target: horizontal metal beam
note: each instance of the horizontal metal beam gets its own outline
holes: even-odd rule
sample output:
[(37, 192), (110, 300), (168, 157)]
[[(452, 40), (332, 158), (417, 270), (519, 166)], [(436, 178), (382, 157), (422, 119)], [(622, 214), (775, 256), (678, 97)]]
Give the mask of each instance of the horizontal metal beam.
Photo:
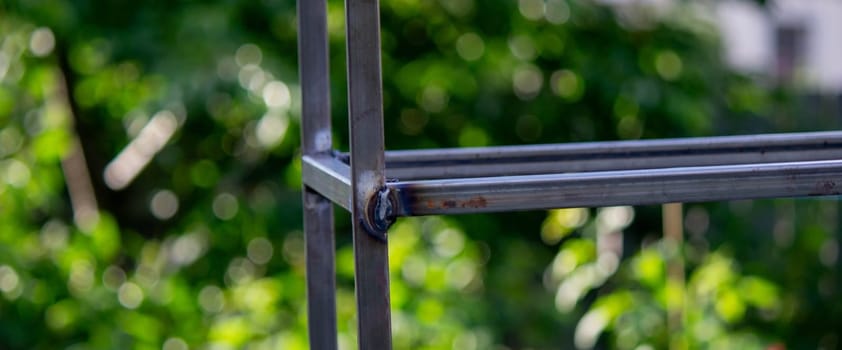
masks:
[[(837, 185), (842, 183), (842, 131), (805, 133), (631, 141), (576, 143), (567, 144), (476, 148), (396, 151), (387, 152), (387, 177), (397, 179), (387, 184), (396, 198), (397, 214), (401, 216), (523, 210), (565, 207), (649, 204), (837, 194)], [(350, 170), (344, 157), (319, 156), (304, 158), (305, 183), (347, 209), (350, 205)]]
[(386, 183), (394, 195), (397, 216), (405, 216), (512, 211), (572, 207), (595, 207), (619, 205), (640, 205), (677, 202), (696, 202), (783, 197), (838, 195), (842, 186), (842, 160), (747, 165), (735, 165), (595, 172), (543, 175), (509, 176), (444, 180), (406, 181)]
[(309, 187), (349, 211), (352, 206), (351, 191), (350, 169), (348, 165), (329, 155), (302, 156), (302, 181)]
[(390, 151), (386, 153), (387, 178), (408, 180), (500, 176), (543, 174), (574, 172), (645, 169), (696, 166), (729, 165), (842, 159), (842, 132), (820, 132), (672, 139), (576, 143), (545, 145), (513, 146), (474, 148)]

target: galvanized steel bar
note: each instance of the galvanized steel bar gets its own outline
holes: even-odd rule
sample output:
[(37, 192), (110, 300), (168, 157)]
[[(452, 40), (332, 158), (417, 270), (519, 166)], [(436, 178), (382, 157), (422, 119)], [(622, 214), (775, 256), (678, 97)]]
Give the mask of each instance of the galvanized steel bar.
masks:
[(697, 202), (785, 197), (838, 195), (842, 189), (842, 160), (673, 168), (543, 175), (508, 176), (443, 180), (407, 181), (387, 183), (396, 200), (398, 215), (407, 216), (490, 212), (573, 207), (594, 207), (618, 205), (640, 205), (679, 202)]
[(351, 165), (353, 238), (355, 262), (355, 275), (358, 323), (358, 342), (360, 350), (378, 350), (391, 349), (391, 326), (387, 244), (385, 232), (388, 225), (383, 226), (373, 215), (384, 186), (384, 148), (381, 74), (379, 5), (378, 0), (346, 0), (346, 26), (350, 140)]
[[(307, 187), (308, 175), (304, 173), (303, 208), (306, 255), (307, 303), (308, 311), (308, 332), (311, 349), (320, 349), (333, 350), (337, 349), (337, 327), (335, 293), (335, 258), (333, 205), (327, 198)], [(329, 91), (328, 49), (326, 0), (298, 0), (298, 15), (299, 29), (298, 34), (300, 78), (302, 93), (302, 151), (305, 156), (313, 156), (331, 151), (330, 97)]]
[(652, 140), (574, 143), (562, 144), (474, 148), (391, 151), (386, 153), (387, 177), (402, 180), (431, 179), (542, 174), (573, 172), (621, 170), (697, 166), (728, 165), (842, 159), (842, 131), (803, 133)]

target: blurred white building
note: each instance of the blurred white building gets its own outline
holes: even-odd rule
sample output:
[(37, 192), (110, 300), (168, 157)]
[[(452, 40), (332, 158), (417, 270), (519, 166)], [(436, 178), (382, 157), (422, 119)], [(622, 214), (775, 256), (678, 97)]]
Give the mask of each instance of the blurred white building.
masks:
[[(733, 67), (748, 73), (757, 73), (776, 77), (783, 82), (792, 82), (815, 92), (834, 95), (842, 93), (842, 0), (768, 0), (767, 6), (760, 5), (752, 0), (696, 0), (699, 9), (707, 8), (713, 12), (713, 20), (718, 24), (725, 44), (726, 59)], [(642, 5), (655, 10), (661, 15), (671, 16), (669, 8), (681, 0), (594, 0), (599, 2), (616, 6)]]
[(784, 81), (793, 81), (818, 92), (837, 94), (842, 92), (842, 0), (772, 0), (765, 8), (753, 2), (742, 0), (724, 0), (717, 3), (715, 10), (725, 43), (727, 59), (734, 67), (747, 72), (770, 73)]

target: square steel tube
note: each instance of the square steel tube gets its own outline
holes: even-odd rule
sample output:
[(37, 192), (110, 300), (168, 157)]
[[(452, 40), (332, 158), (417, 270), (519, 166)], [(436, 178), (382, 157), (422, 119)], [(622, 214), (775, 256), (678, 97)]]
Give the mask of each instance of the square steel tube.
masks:
[(351, 190), (350, 167), (333, 156), (327, 155), (302, 156), (302, 178), (305, 185), (315, 190), (319, 193), (350, 212), (353, 205), (351, 199)]
[(572, 207), (596, 207), (620, 205), (641, 205), (680, 202), (697, 202), (788, 197), (838, 195), (842, 186), (842, 160), (690, 167), (534, 175), (507, 176), (438, 180), (404, 181), (386, 183), (395, 197), (396, 215), (410, 216), (511, 211)]
[[(811, 161), (663, 168), (484, 177), (437, 180), (397, 181), (385, 183), (394, 197), (396, 216), (410, 216), (509, 211), (577, 207), (596, 207), (616, 205), (637, 205), (679, 202), (697, 202), (764, 198), (838, 195), (842, 186), (842, 160)], [(329, 157), (309, 158), (305, 160), (305, 171), (322, 173), (310, 177), (310, 186), (325, 193), (340, 193), (350, 191), (347, 166), (338, 159)], [(338, 200), (348, 200), (339, 195), (333, 195)], [(331, 189), (337, 186), (344, 187), (339, 190)]]
[(411, 180), (545, 174), (558, 173), (679, 167), (747, 164), (842, 159), (842, 131), (822, 132), (710, 137), (650, 140), (594, 142), (538, 145), (471, 148), (386, 151), (387, 177), (391, 179)]
[(383, 111), (381, 65), (379, 0), (345, 0), (348, 101), (350, 142), (351, 213), (353, 230), (355, 289), (357, 308), (358, 347), (362, 350), (386, 350), (392, 348), (387, 235), (388, 224), (373, 219), (370, 211), (371, 205), (384, 187), (385, 177)]
[[(333, 206), (330, 200), (305, 185), (302, 191), (303, 223), (305, 247), (308, 323), (308, 336), (311, 349), (334, 350), (338, 348), (335, 291), (335, 239)], [(300, 0), (297, 4), (298, 25), (299, 67), (301, 85), (302, 109), (301, 139), (302, 151), (305, 156), (316, 155), (331, 152), (330, 86), (328, 68), (328, 45), (326, 0)]]

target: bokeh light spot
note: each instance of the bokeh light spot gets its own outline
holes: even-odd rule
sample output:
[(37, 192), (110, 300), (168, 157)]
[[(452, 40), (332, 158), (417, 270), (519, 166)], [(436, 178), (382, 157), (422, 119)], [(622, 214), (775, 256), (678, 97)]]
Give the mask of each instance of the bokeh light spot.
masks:
[(256, 264), (265, 264), (269, 262), (272, 257), (273, 253), (273, 247), (271, 242), (267, 239), (263, 237), (259, 237), (250, 241), (247, 247), (247, 253), (250, 260)]
[(249, 260), (240, 257), (232, 259), (229, 265), (225, 276), (227, 285), (237, 285), (249, 282), (255, 277), (255, 267)]
[(515, 94), (522, 100), (530, 100), (537, 96), (540, 91), (543, 84), (543, 75), (539, 68), (532, 65), (527, 65), (517, 69), (514, 73), (513, 78), (513, 86)]
[(433, 240), (435, 252), (440, 256), (448, 258), (458, 255), (464, 247), (464, 234), (454, 229), (445, 229), (435, 234)]
[(189, 350), (188, 344), (182, 339), (177, 337), (172, 337), (174, 338), (169, 338), (163, 343), (162, 350)]
[(452, 349), (457, 350), (474, 350), (479, 349), (478, 340), (476, 335), (472, 332), (466, 332), (456, 336), (453, 341), (452, 345)]
[(291, 97), (289, 89), (286, 84), (280, 81), (271, 81), (265, 85), (262, 92), (262, 96), (267, 106), (271, 108), (288, 108), (291, 101)]
[(87, 260), (81, 259), (74, 262), (71, 266), (68, 282), (68, 287), (70, 291), (76, 294), (81, 295), (90, 291), (95, 283), (94, 266)]
[(549, 210), (549, 214), (542, 226), (541, 233), (542, 240), (547, 244), (555, 244), (559, 242), (574, 230), (580, 227), (586, 223), (589, 217), (589, 210), (582, 208), (568, 208), (564, 209)]
[(402, 275), (405, 280), (411, 284), (418, 286), (422, 286), (426, 278), (426, 263), (424, 259), (415, 255), (411, 255), (406, 258), (401, 269)]
[(212, 208), (214, 215), (218, 218), (222, 220), (229, 220), (236, 216), (239, 206), (237, 199), (232, 194), (228, 193), (221, 193), (215, 197), (213, 201)]
[(195, 261), (205, 252), (207, 244), (207, 239), (204, 233), (198, 232), (190, 233), (178, 237), (172, 245), (170, 252), (170, 258), (176, 265), (183, 266), (191, 264)]
[(222, 310), (225, 304), (225, 300), (224, 295), (222, 291), (218, 286), (210, 285), (203, 288), (200, 292), (198, 296), (198, 300), (199, 304), (203, 310), (207, 313), (214, 313), (218, 312)]
[(258, 143), (264, 148), (268, 149), (273, 147), (280, 143), (286, 133), (289, 123), (288, 118), (282, 114), (270, 112), (263, 116), (257, 124), (255, 131)]
[(218, 76), (221, 80), (226, 81), (235, 81), (237, 77), (238, 72), (238, 68), (235, 59), (229, 57), (225, 57), (218, 60), (216, 70)]
[(10, 185), (17, 188), (23, 188), (29, 183), (31, 175), (30, 170), (24, 163), (16, 159), (11, 159), (4, 162), (0, 163), (0, 176), (5, 177), (5, 182)]
[(441, 6), (451, 14), (458, 17), (464, 17), (468, 15), (473, 12), (474, 8), (474, 0), (440, 0)]
[(245, 66), (249, 64), (258, 65), (262, 62), (262, 52), (260, 48), (254, 44), (248, 43), (239, 47), (236, 51), (235, 56), (235, 60), (237, 64), (241, 66)]
[(258, 66), (253, 64), (247, 64), (240, 69), (238, 75), (237, 74), (239, 84), (244, 88), (249, 89), (260, 87), (261, 88), (263, 87), (262, 83), (266, 83), (265, 74), (262, 69)]
[(141, 288), (137, 284), (130, 282), (124, 282), (120, 287), (118, 291), (118, 300), (121, 305), (126, 308), (130, 309), (134, 309), (140, 306), (144, 298), (144, 294)]
[(551, 77), (551, 86), (554, 92), (566, 100), (572, 102), (577, 101), (584, 93), (584, 83), (581, 77), (573, 71), (567, 70), (560, 70), (553, 73)]
[(626, 227), (634, 220), (634, 209), (629, 206), (617, 206), (615, 207), (611, 207), (599, 208), (597, 216), (597, 228), (599, 233), (608, 233), (624, 229)]
[(466, 61), (475, 61), (482, 57), (486, 48), (483, 40), (479, 35), (472, 33), (465, 33), (458, 38), (456, 42), (456, 49), (458, 54)]
[(50, 54), (53, 50), (55, 46), (55, 37), (53, 33), (49, 28), (41, 27), (34, 31), (31, 36), (29, 46), (31, 51), (35, 56), (42, 57)]
[(544, 14), (545, 9), (545, 5), (543, 0), (518, 0), (518, 7), (521, 14), (526, 18), (532, 20), (538, 20), (542, 18)]
[(64, 331), (71, 327), (76, 321), (79, 315), (78, 305), (73, 300), (63, 300), (47, 308), (44, 316), (47, 326), (53, 330), (58, 331)]
[(422, 91), (419, 103), (424, 110), (433, 113), (441, 112), (447, 105), (449, 100), (449, 96), (446, 91), (436, 86), (428, 86)]
[(819, 256), (821, 263), (830, 268), (834, 267), (838, 259), (839, 249), (839, 245), (837, 239), (827, 239), (822, 245), (819, 252)]
[(683, 66), (681, 58), (674, 52), (670, 50), (666, 50), (658, 53), (655, 58), (655, 67), (657, 72), (663, 79), (671, 81), (677, 79), (682, 73)]
[(0, 130), (0, 157), (12, 154), (18, 151), (23, 144), (23, 136), (18, 128), (13, 126), (9, 126)]
[(545, 13), (545, 17), (548, 22), (555, 24), (563, 24), (567, 22), (570, 17), (570, 8), (564, 0), (548, 0), (546, 4)]
[(69, 234), (67, 226), (59, 220), (53, 219), (44, 224), (40, 233), (40, 240), (42, 245), (46, 248), (54, 251), (62, 249), (67, 245), (68, 237)]
[(117, 266), (111, 265), (106, 268), (103, 273), (102, 280), (105, 287), (111, 290), (116, 291), (125, 283), (127, 278), (126, 274), (123, 269)]
[(155, 193), (150, 201), (149, 209), (156, 218), (160, 220), (166, 220), (172, 218), (177, 213), (179, 206), (179, 201), (177, 196), (172, 191), (166, 190), (160, 190)]
[(509, 41), (509, 47), (513, 55), (517, 58), (524, 61), (529, 61), (535, 58), (536, 54), (536, 49), (534, 44), (532, 40), (529, 36), (525, 35), (519, 35), (512, 37)]
[(2, 265), (0, 268), (0, 291), (3, 291), (5, 293), (11, 293), (14, 289), (18, 287), (19, 281), (20, 280), (18, 275), (14, 269), (7, 265)]
[(447, 282), (453, 289), (462, 290), (469, 286), (473, 282), (477, 272), (475, 265), (470, 261), (466, 259), (459, 259), (447, 265), (446, 276)]
[(288, 234), (283, 243), (283, 257), (290, 265), (297, 266), (303, 266), (305, 261), (305, 253), (304, 255), (305, 243), (303, 237), (303, 233), (298, 232)]

